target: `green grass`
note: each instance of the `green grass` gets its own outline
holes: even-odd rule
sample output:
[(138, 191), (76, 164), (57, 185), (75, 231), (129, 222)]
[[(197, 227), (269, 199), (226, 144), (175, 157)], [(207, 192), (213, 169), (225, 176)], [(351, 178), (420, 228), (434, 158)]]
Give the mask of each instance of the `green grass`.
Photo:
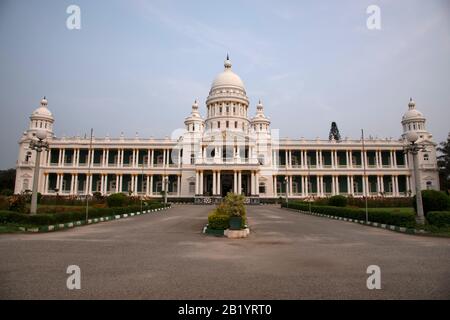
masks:
[(0, 225), (0, 234), (9, 233), (13, 233), (22, 232), (18, 229), (18, 225), (14, 224), (2, 224), (4, 225)]

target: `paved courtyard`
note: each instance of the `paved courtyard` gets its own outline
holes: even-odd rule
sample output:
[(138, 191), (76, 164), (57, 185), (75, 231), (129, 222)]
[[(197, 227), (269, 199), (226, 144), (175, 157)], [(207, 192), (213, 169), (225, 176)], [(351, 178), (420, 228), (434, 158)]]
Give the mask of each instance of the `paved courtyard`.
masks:
[[(72, 229), (67, 231), (43, 234), (20, 234), (0, 235), (0, 299), (21, 298), (67, 298), (194, 299), (281, 299), (320, 298), (345, 299), (450, 298), (450, 239), (407, 235), (345, 222), (298, 214), (271, 206), (249, 207), (248, 217), (252, 232), (248, 239), (236, 240), (206, 236), (201, 233), (210, 206), (182, 205), (164, 212)], [(81, 269), (81, 290), (67, 290), (66, 285), (66, 269), (68, 265), (78, 265)], [(381, 269), (381, 290), (368, 290), (366, 286), (366, 267), (377, 264)]]

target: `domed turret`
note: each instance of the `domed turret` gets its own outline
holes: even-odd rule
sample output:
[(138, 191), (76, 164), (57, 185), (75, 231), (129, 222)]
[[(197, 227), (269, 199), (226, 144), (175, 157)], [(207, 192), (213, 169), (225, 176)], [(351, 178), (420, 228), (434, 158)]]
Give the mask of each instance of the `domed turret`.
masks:
[(261, 100), (260, 100), (256, 108), (257, 108), (256, 115), (252, 118), (251, 123), (252, 126), (255, 131), (259, 132), (263, 131), (265, 132), (269, 130), (270, 120), (265, 116), (264, 112), (264, 108), (262, 103)]
[(199, 105), (197, 100), (195, 100), (192, 106), (192, 108), (191, 115), (185, 119), (186, 130), (190, 132), (199, 132), (203, 131), (204, 122), (199, 112)]
[(408, 110), (404, 114), (401, 121), (403, 128), (403, 133), (402, 137), (405, 138), (409, 132), (413, 132), (418, 133), (419, 139), (430, 138), (433, 136), (427, 132), (425, 124), (427, 120), (420, 111), (416, 109), (416, 105), (413, 99), (411, 97), (408, 106)]
[(45, 95), (40, 102), (40, 106), (34, 110), (30, 117), (30, 121), (29, 130), (34, 133), (38, 130), (44, 130), (48, 132), (51, 137), (53, 129), (54, 118), (52, 114), (48, 108), (47, 109), (48, 102)]

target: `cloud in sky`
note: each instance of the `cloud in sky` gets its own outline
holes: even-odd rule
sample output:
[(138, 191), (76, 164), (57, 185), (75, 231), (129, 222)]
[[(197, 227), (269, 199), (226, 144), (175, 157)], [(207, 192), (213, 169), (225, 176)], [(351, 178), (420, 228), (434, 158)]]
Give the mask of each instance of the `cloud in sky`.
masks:
[[(428, 118), (428, 127), (437, 141), (445, 140), (449, 131), (450, 105), (450, 60), (450, 6), (448, 1), (359, 1), (244, 1), (230, 0), (225, 2), (209, 1), (77, 1), (82, 13), (82, 30), (70, 31), (65, 27), (66, 9), (72, 2), (43, 0), (38, 2), (4, 1), (0, 4), (0, 36), (3, 45), (0, 51), (1, 147), (0, 168), (13, 167), (17, 154), (17, 140), (28, 125), (29, 116), (43, 95), (47, 95), (50, 109), (56, 117), (55, 130), (57, 135), (84, 135), (93, 126), (97, 135), (119, 136), (122, 131), (127, 135), (164, 137), (183, 125), (184, 116), (189, 115), (193, 99), (200, 98), (201, 112), (205, 113), (204, 103), (212, 80), (222, 69), (226, 52), (230, 53), (234, 70), (244, 81), (251, 104), (251, 115), (259, 98), (263, 101), (266, 113), (271, 119), (273, 128), (279, 128), (281, 136), (314, 138), (327, 136), (331, 121), (337, 122), (343, 136), (358, 137), (361, 127), (374, 136), (398, 137), (401, 133), (400, 121), (410, 96), (416, 100), (417, 106)], [(375, 3), (381, 7), (382, 28), (379, 32), (366, 29), (366, 7)]]

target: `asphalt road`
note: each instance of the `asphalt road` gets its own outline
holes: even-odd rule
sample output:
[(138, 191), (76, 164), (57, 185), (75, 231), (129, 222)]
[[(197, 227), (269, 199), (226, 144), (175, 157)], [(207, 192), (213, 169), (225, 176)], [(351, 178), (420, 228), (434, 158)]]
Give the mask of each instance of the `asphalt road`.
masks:
[[(304, 215), (270, 206), (249, 207), (248, 213), (251, 235), (246, 239), (234, 240), (203, 235), (201, 231), (211, 206), (175, 206), (168, 211), (46, 234), (0, 234), (0, 299), (46, 299), (50, 298), (65, 299), (77, 298), (94, 299), (112, 298), (135, 299), (352, 299), (450, 299), (450, 239), (407, 235), (351, 223)], [(366, 270), (369, 265), (378, 265), (381, 269), (381, 290), (368, 290), (366, 286), (367, 275)], [(68, 290), (66, 286), (68, 265), (78, 265), (81, 269), (81, 290)]]

